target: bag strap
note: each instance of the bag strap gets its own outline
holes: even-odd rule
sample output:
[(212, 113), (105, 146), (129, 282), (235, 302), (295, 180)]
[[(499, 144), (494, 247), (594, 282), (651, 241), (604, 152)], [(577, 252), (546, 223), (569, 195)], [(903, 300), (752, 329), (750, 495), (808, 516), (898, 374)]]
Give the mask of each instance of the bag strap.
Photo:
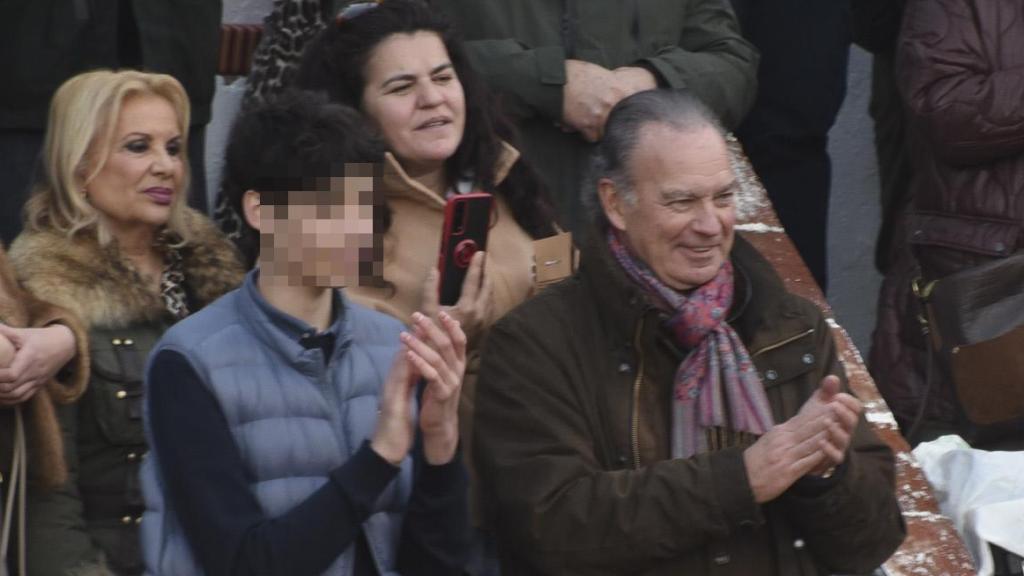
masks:
[(18, 575), (26, 576), (25, 539), (26, 528), (25, 523), (26, 490), (27, 482), (27, 454), (23, 418), (21, 406), (17, 404), (14, 408), (15, 414), (15, 423), (13, 453), (10, 471), (9, 484), (4, 502), (2, 522), (0, 526), (0, 564), (6, 565), (10, 540), (12, 519), (17, 515), (18, 545)]
[(925, 388), (920, 400), (919, 406), (905, 437), (912, 445), (923, 422), (924, 417), (934, 384), (934, 370), (933, 366), (935, 358), (934, 352), (938, 345), (939, 336), (933, 325), (930, 300), (933, 291), (937, 280), (933, 280), (925, 283), (923, 277), (917, 276), (911, 282), (911, 290), (921, 306), (921, 311), (917, 316), (918, 323), (926, 342), (926, 365)]

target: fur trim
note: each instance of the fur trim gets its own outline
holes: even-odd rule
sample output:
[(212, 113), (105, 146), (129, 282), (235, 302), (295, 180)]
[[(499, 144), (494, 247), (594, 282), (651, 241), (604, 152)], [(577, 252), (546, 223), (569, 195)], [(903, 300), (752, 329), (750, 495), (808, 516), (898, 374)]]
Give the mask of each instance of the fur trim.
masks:
[(14, 327), (23, 327), (27, 325), (29, 320), (25, 302), (23, 298), (24, 292), (17, 283), (2, 247), (0, 247), (0, 322)]
[[(116, 241), (101, 247), (94, 234), (83, 233), (71, 238), (57, 232), (23, 232), (11, 246), (10, 257), (17, 274), (27, 288), (37, 296), (72, 310), (89, 327), (122, 328), (135, 323), (157, 322), (169, 318), (161, 296), (146, 287), (130, 263), (120, 256)], [(234, 247), (206, 217), (189, 208), (186, 220), (192, 238), (181, 250), (188, 292), (203, 306), (240, 284), (244, 274)]]

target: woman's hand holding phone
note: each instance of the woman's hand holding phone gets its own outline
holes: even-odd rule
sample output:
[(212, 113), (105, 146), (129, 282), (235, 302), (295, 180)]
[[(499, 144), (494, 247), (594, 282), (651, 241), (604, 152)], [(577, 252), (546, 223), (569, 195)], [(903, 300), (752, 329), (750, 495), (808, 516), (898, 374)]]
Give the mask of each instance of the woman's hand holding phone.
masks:
[(478, 251), (473, 255), (462, 285), (459, 300), (452, 306), (441, 307), (438, 300), (438, 288), (439, 276), (437, 270), (431, 270), (427, 277), (423, 290), (423, 303), (422, 310), (429, 316), (436, 318), (439, 311), (444, 310), (460, 323), (468, 341), (470, 348), (474, 348), (489, 326), (488, 324), (493, 315), (493, 283), (486, 269), (486, 252)]

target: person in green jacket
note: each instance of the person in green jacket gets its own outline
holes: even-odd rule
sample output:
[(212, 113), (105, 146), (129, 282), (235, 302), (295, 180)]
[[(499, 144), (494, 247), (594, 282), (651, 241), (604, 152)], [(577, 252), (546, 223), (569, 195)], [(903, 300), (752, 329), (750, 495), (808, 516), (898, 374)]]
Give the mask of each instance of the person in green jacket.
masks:
[(574, 230), (582, 222), (578, 191), (585, 163), (594, 142), (600, 140), (608, 112), (620, 100), (636, 92), (659, 87), (690, 90), (709, 106), (730, 130), (738, 125), (755, 99), (758, 55), (754, 47), (742, 38), (737, 21), (727, 0), (586, 0), (547, 1), (433, 0), (433, 4), (448, 14), (464, 38), (471, 63), (495, 92), (500, 93), (507, 112), (516, 120), (522, 132), (524, 157), (538, 172), (557, 200), (560, 220)]
[(73, 574), (135, 576), (143, 572), (138, 533), (144, 507), (138, 473), (148, 451), (142, 425), (142, 376), (148, 354), (167, 328), (241, 284), (242, 270), (235, 249), (204, 216), (186, 206), (185, 193), (188, 180), (188, 98), (181, 84), (169, 75), (124, 71), (97, 70), (75, 76), (57, 88), (51, 108), (43, 164), (27, 204), (25, 228), (9, 249), (10, 263), (18, 280), (30, 294), (69, 311), (78, 318), (87, 334), (89, 363), (88, 386), (77, 402), (56, 407), (66, 480), (51, 491), (29, 484), (26, 498), (25, 555), (32, 576)]

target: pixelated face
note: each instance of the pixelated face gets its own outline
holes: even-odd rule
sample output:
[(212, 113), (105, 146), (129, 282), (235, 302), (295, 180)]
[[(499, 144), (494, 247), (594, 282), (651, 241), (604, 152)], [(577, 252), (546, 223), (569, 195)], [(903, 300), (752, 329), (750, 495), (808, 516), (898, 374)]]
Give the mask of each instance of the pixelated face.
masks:
[(316, 190), (289, 191), (286, 200), (282, 194), (261, 194), (260, 227), (261, 244), (260, 261), (263, 274), (271, 274), (288, 285), (316, 287), (341, 287), (365, 284), (381, 276), (381, 240), (375, 237), (375, 218), (377, 199), (373, 174), (353, 175), (349, 164), (345, 176), (319, 179), (311, 187)]
[(407, 171), (413, 174), (439, 169), (454, 154), (462, 140), (465, 122), (465, 105), (463, 88), (440, 36), (432, 31), (394, 34), (384, 39), (371, 51), (364, 70), (365, 83), (361, 108), (377, 125), (389, 147)]
[(176, 112), (170, 103), (160, 96), (144, 94), (130, 97), (124, 101), (115, 127), (107, 157), (101, 159), (91, 158), (89, 163), (102, 162), (102, 166), (93, 179), (85, 185), (87, 199), (109, 225), (115, 229), (140, 225), (160, 227), (168, 221), (173, 203), (181, 200), (181, 188), (184, 172), (183, 146)]
[(663, 124), (651, 124), (640, 129), (640, 135), (629, 166), (636, 204), (625, 203), (617, 218), (608, 213), (612, 225), (620, 229), (633, 252), (648, 265), (662, 282), (680, 291), (689, 290), (710, 281), (728, 258), (734, 241), (735, 208), (734, 199), (738, 184), (731, 166), (725, 141), (715, 129), (708, 127), (683, 132)]

